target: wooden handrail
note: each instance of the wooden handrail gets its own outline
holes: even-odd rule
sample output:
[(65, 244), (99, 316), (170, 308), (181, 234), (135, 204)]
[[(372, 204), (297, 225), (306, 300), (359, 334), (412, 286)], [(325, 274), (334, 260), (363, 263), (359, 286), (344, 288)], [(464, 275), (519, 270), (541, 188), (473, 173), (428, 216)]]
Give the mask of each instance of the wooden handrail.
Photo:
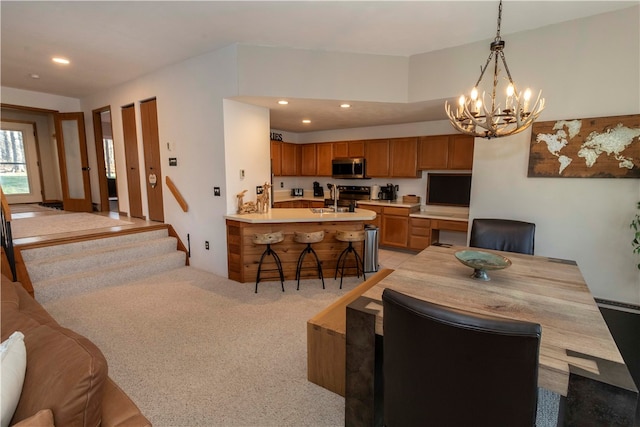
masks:
[(4, 217), (6, 221), (11, 221), (11, 211), (6, 197), (3, 191), (1, 185), (0, 187), (1, 208), (4, 214)]
[(187, 203), (169, 176), (166, 176), (166, 182), (167, 186), (173, 195), (184, 212), (188, 212), (188, 205)]

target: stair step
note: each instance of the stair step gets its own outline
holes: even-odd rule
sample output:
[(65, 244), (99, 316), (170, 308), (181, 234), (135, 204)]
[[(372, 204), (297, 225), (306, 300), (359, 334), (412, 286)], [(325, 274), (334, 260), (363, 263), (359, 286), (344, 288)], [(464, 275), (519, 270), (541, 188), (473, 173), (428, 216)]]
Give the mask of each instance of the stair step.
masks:
[[(117, 246), (92, 245), (92, 249), (68, 254), (33, 260), (25, 263), (32, 283), (36, 284), (41, 281), (58, 276), (67, 275), (98, 268), (102, 268), (136, 259), (155, 256), (165, 253), (177, 251), (177, 238), (168, 236), (151, 240), (134, 241)], [(91, 242), (99, 242), (95, 240)]]
[(115, 247), (139, 241), (145, 241), (168, 237), (168, 231), (165, 227), (161, 229), (127, 234), (122, 234), (115, 236), (75, 242), (29, 249), (21, 250), (22, 259), (26, 262), (68, 255), (106, 247)]
[(146, 276), (160, 273), (185, 266), (186, 254), (180, 251), (174, 251), (170, 253), (135, 260), (125, 263), (109, 266), (105, 268), (99, 268), (64, 276), (60, 276), (34, 283), (35, 297), (38, 302), (44, 303), (64, 297), (68, 297), (95, 290), (102, 287), (114, 286), (140, 279)]

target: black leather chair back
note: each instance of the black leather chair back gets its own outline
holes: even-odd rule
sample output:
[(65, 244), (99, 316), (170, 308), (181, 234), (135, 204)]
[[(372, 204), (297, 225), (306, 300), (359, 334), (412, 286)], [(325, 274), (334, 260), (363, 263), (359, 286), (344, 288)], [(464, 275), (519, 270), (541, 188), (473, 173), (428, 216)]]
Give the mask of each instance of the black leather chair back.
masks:
[(535, 224), (533, 223), (512, 220), (500, 219), (474, 219), (472, 225), (470, 240), (470, 246), (474, 247), (534, 255), (535, 230)]
[(541, 328), (538, 324), (473, 314), (416, 299), (386, 288), (383, 294), (384, 315), (383, 320), (384, 335), (383, 342), (384, 422), (387, 427), (436, 426), (440, 427), (455, 426), (534, 426), (536, 417), (538, 361)]

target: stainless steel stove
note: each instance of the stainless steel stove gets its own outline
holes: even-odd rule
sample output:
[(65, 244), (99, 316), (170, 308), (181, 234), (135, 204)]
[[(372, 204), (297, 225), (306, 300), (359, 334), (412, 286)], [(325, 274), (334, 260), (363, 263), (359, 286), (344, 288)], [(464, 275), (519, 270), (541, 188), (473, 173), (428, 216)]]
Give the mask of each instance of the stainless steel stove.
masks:
[[(338, 188), (339, 193), (338, 200), (338, 206), (348, 206), (355, 202), (359, 200), (370, 200), (370, 186), (353, 186), (339, 185)], [(325, 199), (325, 206), (332, 206), (334, 203), (333, 199)]]

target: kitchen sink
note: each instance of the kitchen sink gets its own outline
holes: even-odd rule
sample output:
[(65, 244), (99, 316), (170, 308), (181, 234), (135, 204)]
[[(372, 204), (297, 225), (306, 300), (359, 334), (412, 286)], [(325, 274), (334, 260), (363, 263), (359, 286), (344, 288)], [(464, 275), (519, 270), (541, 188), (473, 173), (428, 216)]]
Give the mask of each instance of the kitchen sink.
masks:
[[(311, 208), (312, 213), (333, 213), (337, 211), (333, 209), (335, 208), (334, 207), (326, 207), (322, 208)], [(338, 213), (342, 213), (350, 211), (348, 207), (338, 207), (337, 210)]]

